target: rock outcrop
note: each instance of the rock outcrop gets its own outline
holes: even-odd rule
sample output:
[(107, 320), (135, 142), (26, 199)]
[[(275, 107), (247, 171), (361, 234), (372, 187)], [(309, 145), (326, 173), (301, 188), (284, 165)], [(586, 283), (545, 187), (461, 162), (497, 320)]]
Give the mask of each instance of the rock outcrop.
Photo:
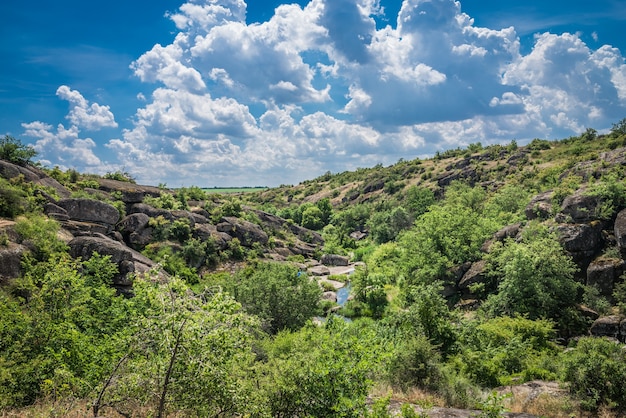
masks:
[(96, 253), (106, 256), (110, 256), (110, 260), (118, 266), (118, 272), (113, 279), (113, 286), (119, 291), (124, 294), (129, 294), (132, 290), (132, 282), (133, 274), (140, 273), (144, 273), (155, 267), (156, 263), (139, 253), (118, 242), (104, 236), (78, 236), (68, 243), (70, 250), (70, 255), (75, 258), (80, 258), (84, 260), (88, 260)]

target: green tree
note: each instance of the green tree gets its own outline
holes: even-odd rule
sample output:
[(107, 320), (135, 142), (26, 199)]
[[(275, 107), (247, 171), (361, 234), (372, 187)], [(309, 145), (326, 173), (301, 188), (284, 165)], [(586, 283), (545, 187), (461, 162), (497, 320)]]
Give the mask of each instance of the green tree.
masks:
[(273, 334), (284, 329), (294, 330), (300, 328), (309, 320), (320, 313), (320, 306), (321, 290), (315, 281), (311, 280), (294, 266), (286, 264), (267, 262), (254, 265), (244, 269), (235, 274), (234, 279), (226, 288), (244, 308), (249, 313), (257, 316), (262, 320), (263, 328), (268, 332)]
[(30, 146), (22, 144), (20, 140), (8, 135), (6, 135), (0, 139), (0, 159), (1, 159), (20, 165), (26, 165), (32, 162), (31, 160), (37, 155), (37, 152)]
[(113, 368), (110, 378), (103, 379), (99, 393), (99, 405), (127, 414), (134, 410), (150, 410), (152, 416), (165, 416), (173, 410), (196, 416), (237, 416), (248, 410), (249, 387), (245, 382), (245, 369), (252, 362), (251, 335), (257, 324), (255, 320), (241, 310), (241, 306), (229, 296), (221, 292), (193, 295), (183, 281), (174, 278), (164, 283), (158, 283), (148, 277), (135, 280), (135, 296), (130, 302), (135, 313), (136, 326), (126, 356), (120, 356), (119, 367)]
[(314, 230), (319, 230), (323, 228), (324, 224), (323, 218), (324, 214), (317, 206), (310, 206), (302, 212), (302, 218), (301, 225), (306, 228)]
[(368, 227), (373, 240), (377, 243), (382, 244), (394, 240), (400, 232), (409, 228), (412, 224), (412, 219), (404, 207), (399, 206), (387, 211), (380, 211), (373, 213), (367, 224)]
[(427, 211), (429, 207), (435, 203), (435, 196), (431, 189), (414, 185), (409, 187), (406, 193), (405, 203), (414, 218), (418, 218)]
[(316, 206), (320, 209), (321, 213), (321, 219), (324, 226), (330, 222), (333, 212), (333, 208), (329, 198), (323, 198), (316, 203)]
[(563, 332), (571, 326), (575, 326), (578, 319), (575, 308), (581, 286), (574, 278), (576, 266), (560, 245), (557, 238), (542, 225), (531, 225), (524, 230), (521, 242), (508, 241), (503, 245), (498, 243), (492, 247), (492, 251), (488, 257), (488, 273), (499, 281), (497, 294), (490, 295), (483, 308), (492, 316), (505, 315), (527, 315), (529, 319), (547, 318), (556, 321)]
[(0, 290), (0, 380), (0, 407), (28, 405), (45, 396), (53, 400), (65, 397), (81, 398), (86, 396), (105, 374), (108, 366), (124, 349), (128, 328), (130, 322), (126, 302), (109, 284), (116, 270), (107, 257), (93, 256), (88, 262), (80, 263), (62, 254), (55, 254), (48, 261), (29, 265), (25, 276), (11, 284), (12, 297)]

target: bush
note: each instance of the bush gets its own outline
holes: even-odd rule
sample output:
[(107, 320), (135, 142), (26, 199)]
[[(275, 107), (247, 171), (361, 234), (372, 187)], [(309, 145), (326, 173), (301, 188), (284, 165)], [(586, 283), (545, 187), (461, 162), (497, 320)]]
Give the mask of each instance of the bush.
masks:
[(250, 266), (238, 272), (227, 288), (243, 306), (248, 312), (257, 316), (263, 321), (263, 328), (268, 332), (273, 334), (284, 329), (294, 330), (299, 328), (316, 315), (320, 313), (319, 305), (321, 296), (321, 291), (318, 285), (295, 267), (290, 265), (275, 263), (259, 263), (254, 266)]
[(28, 194), (21, 188), (12, 184), (3, 178), (0, 178), (0, 217), (14, 218), (16, 216), (24, 213), (28, 207), (28, 199), (27, 201)]
[(575, 348), (563, 354), (564, 374), (564, 380), (570, 383), (570, 391), (581, 400), (581, 405), (586, 409), (594, 411), (604, 405), (622, 411), (626, 410), (626, 387), (624, 383), (626, 379), (626, 353), (621, 344), (601, 338), (583, 337), (578, 342)]
[(406, 339), (402, 339), (395, 347), (388, 365), (388, 378), (391, 384), (402, 389), (404, 391), (412, 387), (416, 387), (431, 391), (436, 391), (442, 384), (443, 377), (440, 354), (424, 335), (417, 335)]

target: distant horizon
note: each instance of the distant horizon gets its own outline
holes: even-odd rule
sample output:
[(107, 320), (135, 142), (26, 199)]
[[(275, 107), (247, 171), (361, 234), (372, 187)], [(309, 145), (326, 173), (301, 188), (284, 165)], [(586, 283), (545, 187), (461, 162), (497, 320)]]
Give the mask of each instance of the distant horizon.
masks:
[(626, 115), (625, 6), (615, 1), (578, 2), (530, 0), (518, 4), (491, 0), (297, 0), (284, 5), (281, 1), (179, 0), (92, 3), (75, 0), (55, 2), (37, 1), (0, 3), (3, 66), (0, 70), (0, 134), (9, 134), (35, 147), (44, 165), (100, 174), (125, 169), (143, 184), (164, 183), (180, 187), (201, 176), (229, 188), (242, 184), (297, 184), (328, 172), (342, 172), (378, 164), (389, 165), (401, 159), (428, 158), (437, 152), (479, 142), (486, 146), (516, 141), (522, 145), (535, 138), (554, 140), (580, 134), (590, 127), (603, 133)]

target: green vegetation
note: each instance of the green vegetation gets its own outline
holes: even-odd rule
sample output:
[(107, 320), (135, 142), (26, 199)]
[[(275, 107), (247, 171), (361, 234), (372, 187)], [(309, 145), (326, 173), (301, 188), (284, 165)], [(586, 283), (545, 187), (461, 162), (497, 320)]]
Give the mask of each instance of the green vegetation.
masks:
[[(129, 275), (133, 290), (120, 295), (112, 286), (125, 262), (94, 252), (88, 259), (70, 258), (68, 232), (42, 210), (56, 192), (25, 180), (23, 176), (0, 178), (0, 250), (8, 252), (20, 246), (19, 277), (0, 282), (0, 416), (32, 411), (31, 415), (285, 417), (390, 417), (390, 405), (398, 405), (402, 417), (422, 416), (413, 408), (439, 406), (479, 409), (476, 416), (495, 417), (516, 406), (510, 396), (494, 389), (535, 380), (555, 381), (568, 391), (542, 416), (622, 416), (626, 408), (624, 344), (587, 335), (595, 313), (623, 315), (626, 311), (626, 282), (622, 268), (623, 251), (613, 225), (617, 213), (626, 208), (626, 170), (622, 162), (626, 143), (626, 118), (604, 135), (592, 129), (560, 141), (533, 140), (528, 146), (476, 144), (437, 153), (433, 159), (405, 161), (335, 174), (329, 173), (297, 185), (274, 188), (204, 189), (195, 186), (172, 190), (162, 187), (158, 195), (142, 199), (155, 214), (131, 218), (144, 225), (131, 233), (117, 226), (127, 243), (133, 233), (133, 248), (159, 264), (151, 271)], [(123, 214), (134, 209), (119, 192), (106, 192), (100, 177), (57, 168), (39, 168), (65, 186), (73, 196), (108, 201)], [(352, 274), (317, 278), (305, 271), (322, 253), (339, 254), (359, 263)], [(574, 224), (597, 232), (599, 245), (591, 250), (565, 250), (562, 230)], [(614, 282), (608, 288), (585, 282), (585, 268), (594, 259), (615, 268)], [(1, 158), (26, 166), (36, 154), (9, 136), (0, 143)], [(346, 282), (351, 296), (343, 307), (321, 296), (335, 289), (329, 280)], [(525, 211), (532, 198), (546, 191), (551, 197), (527, 217)], [(131, 183), (135, 182), (127, 172), (113, 172), (101, 177)], [(561, 205), (576, 197), (585, 204), (568, 213)]]
[(18, 165), (26, 165), (32, 162), (32, 160), (38, 153), (30, 146), (22, 144), (20, 140), (8, 135), (6, 135), (0, 139), (0, 159), (5, 160)]

